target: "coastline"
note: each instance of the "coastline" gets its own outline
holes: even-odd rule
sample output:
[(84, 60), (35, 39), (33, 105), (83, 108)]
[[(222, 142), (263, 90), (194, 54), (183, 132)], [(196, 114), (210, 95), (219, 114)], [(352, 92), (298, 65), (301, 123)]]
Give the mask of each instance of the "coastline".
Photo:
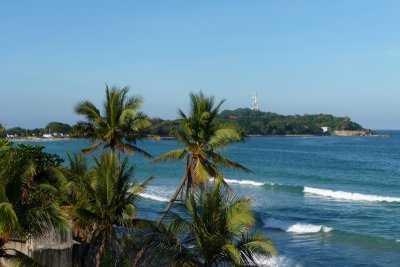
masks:
[(68, 138), (70, 137), (62, 138), (47, 138), (33, 137), (30, 137), (26, 138), (8, 138), (6, 139), (12, 142), (31, 142), (29, 141), (38, 142), (42, 142), (59, 141), (69, 141), (75, 139), (73, 138)]

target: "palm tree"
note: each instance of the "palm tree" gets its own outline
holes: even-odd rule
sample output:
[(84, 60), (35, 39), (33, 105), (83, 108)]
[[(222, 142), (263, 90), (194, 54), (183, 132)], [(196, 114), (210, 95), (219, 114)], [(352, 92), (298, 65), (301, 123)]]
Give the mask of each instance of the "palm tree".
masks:
[(228, 145), (242, 140), (242, 136), (238, 128), (230, 124), (218, 121), (217, 117), (224, 100), (215, 105), (213, 97), (207, 97), (201, 92), (198, 94), (190, 93), (191, 104), (190, 109), (190, 114), (186, 115), (183, 111), (179, 110), (180, 119), (178, 129), (173, 129), (172, 133), (177, 139), (182, 144), (183, 148), (168, 152), (158, 157), (155, 161), (179, 160), (186, 159), (186, 166), (184, 174), (176, 191), (160, 218), (160, 223), (172, 206), (174, 202), (186, 183), (186, 194), (194, 187), (204, 187), (210, 178), (214, 178), (226, 185), (222, 173), (218, 170), (217, 166), (226, 167), (245, 171), (249, 171), (247, 168), (223, 156), (219, 153)]
[(40, 164), (47, 161), (51, 155), (43, 152), (45, 154), (29, 154), (30, 152), (37, 153), (36, 149), (30, 150), (26, 147), (14, 147), (9, 143), (2, 142), (0, 146), (0, 254), (0, 258), (17, 262), (24, 266), (32, 265), (37, 266), (34, 262), (25, 255), (15, 250), (5, 248), (5, 244), (8, 242), (9, 238), (20, 238), (24, 239), (30, 236), (34, 237), (43, 235), (50, 230), (55, 230), (59, 232), (66, 232), (69, 228), (69, 224), (65, 216), (54, 202), (52, 198), (54, 188), (43, 181), (43, 169), (48, 167), (49, 162), (42, 166)]
[(76, 205), (72, 212), (72, 216), (75, 221), (75, 225), (90, 232), (90, 241), (93, 247), (98, 248), (95, 257), (96, 266), (100, 266), (103, 257), (106, 252), (111, 253), (115, 250), (127, 229), (132, 228), (136, 214), (136, 209), (135, 202), (139, 199), (139, 195), (145, 188), (150, 179), (140, 184), (133, 183), (129, 183), (134, 171), (134, 167), (128, 167), (126, 158), (120, 163), (117, 162), (113, 151), (109, 153), (103, 152), (99, 160), (96, 159), (96, 165), (90, 173), (88, 179), (82, 179), (76, 196), (78, 200)]
[(85, 148), (81, 151), (85, 153), (91, 152), (99, 147), (103, 143), (103, 148), (110, 148), (113, 152), (116, 149), (123, 152), (134, 153), (140, 153), (147, 157), (152, 157), (148, 153), (136, 146), (136, 142), (144, 137), (143, 129), (151, 125), (147, 118), (139, 109), (144, 101), (140, 96), (127, 97), (128, 87), (121, 88), (113, 87), (110, 89), (106, 84), (106, 99), (104, 103), (104, 111), (102, 115), (99, 110), (94, 104), (89, 101), (81, 101), (75, 108), (76, 113), (85, 117), (87, 121), (82, 121), (78, 122), (74, 129), (74, 134), (95, 141), (94, 145)]
[(264, 259), (276, 254), (273, 244), (261, 231), (250, 232), (250, 228), (254, 226), (255, 220), (250, 209), (250, 199), (236, 196), (216, 182), (216, 185), (209, 185), (202, 191), (191, 192), (183, 205), (183, 209), (188, 213), (185, 217), (173, 213), (169, 215), (170, 220), (168, 224), (153, 224), (145, 241), (145, 254), (147, 258), (142, 259), (145, 264), (177, 266), (257, 266), (257, 258)]

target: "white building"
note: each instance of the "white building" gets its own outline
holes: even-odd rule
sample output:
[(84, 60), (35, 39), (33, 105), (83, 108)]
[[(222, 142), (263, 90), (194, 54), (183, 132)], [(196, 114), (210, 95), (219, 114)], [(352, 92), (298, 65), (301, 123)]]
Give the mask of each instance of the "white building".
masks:
[(324, 134), (325, 133), (331, 133), (331, 127), (325, 126), (323, 127), (321, 127), (321, 128)]

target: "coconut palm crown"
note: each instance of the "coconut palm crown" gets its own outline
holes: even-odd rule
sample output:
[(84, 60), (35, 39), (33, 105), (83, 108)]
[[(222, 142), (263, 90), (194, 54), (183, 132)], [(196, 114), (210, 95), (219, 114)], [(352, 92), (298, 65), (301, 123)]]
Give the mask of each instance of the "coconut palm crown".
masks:
[[(185, 202), (178, 205), (182, 208), (180, 214), (173, 213), (169, 214), (169, 223), (152, 226), (152, 230), (147, 236), (145, 242), (145, 249), (148, 256), (145, 260), (147, 265), (162, 265), (168, 262), (169, 266), (256, 266), (277, 253), (270, 239), (266, 237), (262, 231), (252, 231), (255, 221), (250, 206), (250, 199), (237, 196), (228, 191), (226, 187), (220, 187), (218, 181), (215, 186), (209, 185), (202, 191), (191, 192)], [(179, 215), (186, 212), (185, 216)]]
[(228, 145), (242, 140), (242, 136), (238, 128), (230, 124), (219, 121), (217, 117), (224, 100), (215, 105), (214, 97), (207, 97), (201, 92), (198, 94), (190, 93), (190, 111), (188, 116), (182, 110), (178, 110), (180, 118), (178, 127), (172, 130), (174, 137), (182, 144), (183, 148), (168, 152), (158, 157), (155, 161), (179, 160), (186, 159), (186, 164), (185, 173), (175, 193), (160, 219), (160, 223), (172, 205), (186, 183), (186, 193), (197, 187), (203, 188), (211, 177), (226, 185), (222, 174), (217, 167), (218, 166), (236, 169), (243, 171), (249, 171), (247, 168), (225, 157), (219, 153)]
[(133, 224), (137, 214), (136, 203), (140, 198), (139, 194), (144, 191), (151, 178), (150, 178), (139, 184), (135, 182), (130, 182), (134, 172), (134, 166), (128, 166), (128, 158), (124, 158), (120, 164), (114, 154), (111, 150), (109, 153), (103, 152), (99, 160), (95, 159), (96, 166), (88, 173), (86, 179), (81, 179), (75, 182), (80, 185), (79, 188), (69, 186), (71, 182), (66, 185), (70, 189), (76, 188), (77, 190), (74, 198), (77, 200), (73, 207), (69, 207), (69, 212), (75, 223), (74, 227), (90, 231), (89, 240), (95, 247), (98, 246), (95, 258), (96, 262), (96, 266), (100, 266), (104, 253), (113, 249), (118, 242), (120, 238), (129, 228), (133, 228)]
[(144, 100), (139, 96), (126, 97), (130, 87), (124, 87), (120, 89), (116, 87), (109, 88), (106, 84), (106, 98), (104, 102), (104, 112), (102, 115), (98, 109), (91, 101), (83, 101), (77, 104), (75, 108), (76, 113), (85, 117), (87, 121), (81, 121), (77, 123), (74, 130), (74, 134), (96, 142), (91, 146), (81, 150), (85, 153), (91, 152), (96, 149), (102, 144), (104, 144), (103, 148), (109, 148), (114, 151), (116, 149), (122, 152), (135, 153), (139, 153), (151, 158), (150, 154), (136, 146), (136, 142), (144, 137), (143, 129), (151, 125), (146, 115), (139, 111)]
[[(39, 266), (31, 259), (22, 253), (9, 248), (4, 247), (10, 238), (24, 239), (28, 236), (35, 237), (43, 236), (50, 231), (55, 230), (60, 233), (66, 233), (70, 227), (68, 220), (56, 203), (53, 203), (52, 195), (56, 189), (46, 182), (43, 171), (51, 167), (51, 162), (46, 160), (50, 159), (51, 155), (40, 151), (42, 149), (25, 146), (14, 147), (10, 142), (4, 141), (0, 141), (0, 249), (0, 266), (2, 259), (13, 262), (22, 266)], [(45, 161), (45, 165), (39, 165)]]

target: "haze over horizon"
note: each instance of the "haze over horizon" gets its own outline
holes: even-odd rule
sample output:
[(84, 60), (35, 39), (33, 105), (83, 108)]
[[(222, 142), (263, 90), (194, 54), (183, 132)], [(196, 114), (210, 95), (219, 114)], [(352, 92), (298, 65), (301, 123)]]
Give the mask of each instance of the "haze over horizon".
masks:
[(43, 127), (50, 121), (73, 123), (80, 119), (72, 110), (80, 100), (89, 100), (101, 106), (104, 96), (105, 84), (131, 87), (130, 94), (141, 94), (145, 99), (143, 111), (151, 117), (176, 118), (178, 108), (185, 110), (189, 104), (189, 93), (201, 90), (208, 95), (214, 95), (216, 100), (227, 99), (222, 109), (233, 109), (251, 106), (252, 91), (258, 91), (260, 110), (285, 114), (313, 114), (326, 113), (338, 116), (347, 116), (369, 129), (400, 129), (400, 34), (399, 1), (374, 1), (370, 0), (340, 1), (209, 1), (195, 2), (182, 1), (121, 1), (117, 2), (97, 1), (0, 1), (0, 104), (0, 123), (7, 127), (19, 126), (28, 128)]

